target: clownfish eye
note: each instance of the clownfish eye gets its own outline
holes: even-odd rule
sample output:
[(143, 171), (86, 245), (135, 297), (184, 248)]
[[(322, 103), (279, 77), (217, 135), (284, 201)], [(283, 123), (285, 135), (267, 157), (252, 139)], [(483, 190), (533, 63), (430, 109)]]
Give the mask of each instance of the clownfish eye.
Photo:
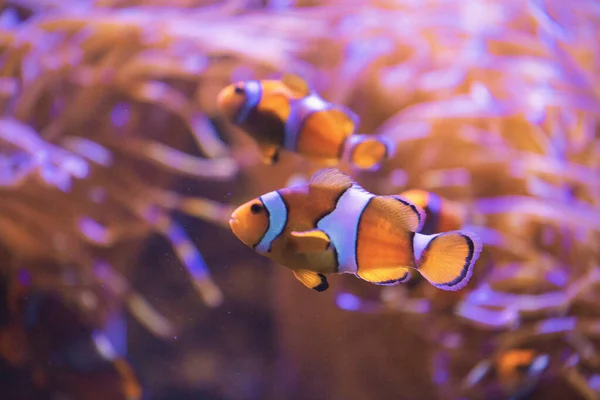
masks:
[(245, 93), (245, 92), (244, 88), (238, 86), (234, 88), (234, 93), (240, 95), (246, 94)]
[(250, 208), (251, 213), (256, 214), (258, 214), (264, 210), (264, 208), (261, 204), (255, 203), (256, 204), (252, 204)]

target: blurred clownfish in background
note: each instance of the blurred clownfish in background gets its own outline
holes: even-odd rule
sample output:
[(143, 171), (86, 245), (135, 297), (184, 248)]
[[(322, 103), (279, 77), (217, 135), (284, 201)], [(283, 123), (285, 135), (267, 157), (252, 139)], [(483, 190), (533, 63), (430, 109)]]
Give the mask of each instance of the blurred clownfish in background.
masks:
[(416, 189), (410, 189), (399, 194), (400, 197), (422, 208), (425, 212), (426, 216), (426, 220), (420, 232), (427, 235), (460, 229), (463, 225), (465, 220), (465, 208), (459, 204), (443, 198), (434, 193)]
[(447, 232), (435, 235), (424, 235), (419, 233), (425, 218), (424, 213), (420, 208), (398, 196), (377, 196), (368, 192), (346, 175), (335, 169), (326, 168), (316, 172), (307, 184), (286, 188), (268, 193), (237, 208), (231, 216), (230, 225), (233, 232), (242, 242), (256, 251), (291, 269), (298, 280), (308, 287), (321, 292), (329, 288), (325, 273), (352, 273), (364, 280), (379, 285), (395, 285), (410, 278), (409, 269), (415, 269), (436, 288), (453, 291), (463, 288), (469, 280), (482, 248), (480, 240), (475, 234), (457, 231)]
[(263, 156), (263, 161), (269, 164), (277, 163), (281, 148), (321, 162), (327, 165), (336, 165), (342, 159), (361, 169), (371, 170), (379, 168), (381, 162), (392, 155), (395, 146), (389, 139), (374, 135), (353, 134), (359, 123), (358, 116), (345, 107), (327, 102), (311, 89), (307, 82), (297, 75), (287, 74), (280, 80), (253, 80), (234, 83), (223, 89), (218, 96), (218, 108), (227, 120), (242, 129), (256, 140)]
[(496, 386), (495, 393), (503, 396), (495, 396), (495, 398), (525, 399), (529, 397), (542, 377), (543, 372), (548, 369), (550, 361), (550, 355), (527, 348), (515, 348), (506, 351), (490, 359), (482, 361), (475, 366), (465, 379), (465, 395), (470, 398), (481, 398), (481, 392), (476, 390), (491, 385)]
[(125, 322), (123, 314), (118, 314), (108, 319), (102, 330), (88, 325), (87, 321), (57, 295), (40, 290), (33, 290), (29, 283), (20, 283), (28, 273), (22, 272), (19, 278), (0, 278), (0, 303), (4, 302), (6, 319), (0, 322), (0, 366), (4, 360), (13, 368), (29, 373), (30, 388), (26, 391), (62, 393), (53, 398), (131, 400), (139, 400), (143, 398), (143, 388), (138, 376), (132, 367), (123, 351), (115, 342), (126, 342)]

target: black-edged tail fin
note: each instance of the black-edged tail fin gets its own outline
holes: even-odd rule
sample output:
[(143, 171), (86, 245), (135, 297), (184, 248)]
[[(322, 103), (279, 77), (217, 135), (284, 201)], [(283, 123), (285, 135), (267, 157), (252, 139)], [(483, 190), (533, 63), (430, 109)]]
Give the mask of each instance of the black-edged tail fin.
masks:
[(343, 158), (349, 162), (354, 166), (362, 170), (369, 170), (374, 171), (380, 168), (382, 163), (393, 155), (395, 148), (395, 144), (388, 138), (378, 135), (353, 134), (347, 138), (344, 145)]
[(415, 251), (416, 267), (423, 277), (436, 287), (443, 290), (454, 291), (462, 289), (468, 282), (472, 276), (474, 264), (478, 260), (482, 247), (481, 241), (477, 235), (469, 232), (451, 231), (435, 235), (429, 235), (415, 234), (413, 246)]

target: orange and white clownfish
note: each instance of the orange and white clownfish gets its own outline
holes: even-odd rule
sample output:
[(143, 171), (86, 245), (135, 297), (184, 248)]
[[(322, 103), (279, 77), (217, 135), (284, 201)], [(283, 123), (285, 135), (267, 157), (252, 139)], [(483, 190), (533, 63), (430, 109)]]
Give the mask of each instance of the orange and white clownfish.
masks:
[(399, 196), (420, 207), (424, 210), (427, 217), (422, 229), (419, 233), (427, 234), (431, 234), (460, 229), (463, 225), (465, 220), (465, 209), (461, 205), (443, 198), (434, 193), (416, 189), (412, 189), (400, 193)]
[(325, 274), (336, 273), (351, 273), (364, 280), (379, 285), (395, 285), (410, 278), (409, 269), (415, 269), (436, 288), (453, 291), (463, 288), (469, 280), (482, 248), (480, 240), (474, 233), (455, 231), (433, 235), (424, 235), (419, 233), (425, 218), (423, 211), (413, 204), (397, 196), (377, 196), (368, 192), (346, 175), (333, 168), (326, 168), (315, 173), (306, 184), (273, 191), (242, 205), (233, 212), (229, 223), (233, 232), (242, 242), (256, 251), (291, 269), (298, 280), (308, 287), (322, 292), (329, 287)]
[(492, 358), (481, 362), (470, 372), (466, 379), (466, 388), (472, 388), (477, 386), (475, 385), (483, 386), (492, 382), (499, 383), (499, 387), (495, 389), (500, 392), (505, 395), (501, 398), (522, 399), (527, 398), (541, 377), (544, 371), (548, 368), (550, 360), (550, 355), (543, 353), (539, 353), (532, 349), (522, 349), (516, 348), (507, 351)]
[(225, 87), (219, 94), (217, 101), (220, 112), (231, 123), (239, 127), (256, 140), (261, 151), (264, 163), (273, 164), (278, 162), (280, 149), (285, 149), (330, 165), (336, 165), (340, 159), (346, 160), (358, 168), (370, 170), (377, 169), (383, 160), (391, 156), (394, 150), (394, 143), (385, 137), (374, 135), (353, 134), (359, 123), (359, 117), (346, 107), (325, 101), (299, 75), (287, 74), (280, 80), (253, 80), (238, 82)]

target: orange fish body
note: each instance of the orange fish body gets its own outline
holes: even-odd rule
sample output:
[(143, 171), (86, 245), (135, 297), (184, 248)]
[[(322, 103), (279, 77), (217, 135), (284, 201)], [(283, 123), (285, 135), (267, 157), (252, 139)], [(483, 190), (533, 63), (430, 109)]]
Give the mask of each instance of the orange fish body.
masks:
[(381, 162), (393, 152), (393, 144), (385, 138), (373, 135), (358, 135), (354, 133), (360, 119), (348, 108), (327, 102), (311, 89), (305, 81), (294, 75), (285, 75), (282, 80), (244, 81), (230, 85), (223, 89), (218, 97), (219, 110), (233, 124), (241, 128), (256, 140), (266, 163), (273, 164), (277, 162), (281, 148), (327, 164), (335, 164), (342, 158), (362, 169), (372, 169), (378, 167)]
[(325, 274), (338, 273), (352, 273), (364, 280), (379, 285), (394, 285), (409, 279), (409, 269), (415, 269), (435, 286), (444, 290), (458, 290), (467, 284), (481, 249), (479, 238), (475, 234), (456, 231), (433, 235), (419, 234), (424, 218), (423, 210), (398, 196), (377, 196), (366, 191), (349, 177), (335, 169), (323, 169), (313, 175), (308, 184), (286, 188), (268, 193), (244, 204), (233, 212), (230, 222), (231, 230), (242, 242), (256, 251), (291, 269), (299, 280), (308, 287), (321, 292), (329, 287)]
[(399, 196), (422, 208), (427, 216), (421, 232), (425, 234), (431, 234), (460, 229), (464, 223), (464, 207), (458, 204), (443, 198), (434, 193), (416, 189), (413, 189), (402, 192)]

